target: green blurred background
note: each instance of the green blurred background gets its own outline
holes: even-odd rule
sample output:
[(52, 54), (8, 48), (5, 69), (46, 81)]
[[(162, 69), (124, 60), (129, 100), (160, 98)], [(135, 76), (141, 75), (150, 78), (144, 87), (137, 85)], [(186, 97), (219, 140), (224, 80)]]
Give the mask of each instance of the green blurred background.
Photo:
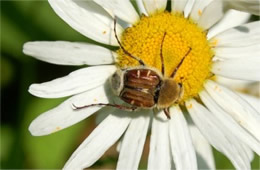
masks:
[[(53, 169), (62, 167), (71, 154), (84, 139), (95, 128), (95, 117), (93, 116), (73, 126), (62, 131), (48, 136), (38, 137), (31, 136), (28, 130), (29, 123), (38, 115), (59, 104), (63, 99), (42, 99), (34, 97), (28, 93), (28, 87), (33, 83), (38, 83), (48, 81), (68, 74), (77, 68), (73, 67), (53, 65), (39, 61), (23, 54), (22, 47), (25, 42), (43, 40), (51, 41), (60, 40), (74, 41), (93, 42), (84, 37), (72, 29), (57, 16), (46, 1), (1, 1), (1, 71), (1, 145), (0, 160), (2, 169), (33, 169), (38, 168), (45, 169), (49, 168)], [(102, 169), (107, 168), (115, 168), (117, 157), (117, 153), (114, 145), (92, 168)], [(231, 163), (220, 153), (214, 151), (217, 169), (233, 169)], [(146, 168), (147, 157), (148, 153), (148, 143), (146, 143), (144, 152), (140, 166), (140, 168)], [(259, 157), (256, 156), (251, 166), (255, 169), (259, 169)]]

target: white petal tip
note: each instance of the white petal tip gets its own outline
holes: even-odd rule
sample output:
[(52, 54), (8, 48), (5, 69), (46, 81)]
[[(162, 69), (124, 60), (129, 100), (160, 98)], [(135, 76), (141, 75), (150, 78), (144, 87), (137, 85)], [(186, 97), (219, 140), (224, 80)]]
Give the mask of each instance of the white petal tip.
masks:
[(27, 55), (31, 55), (30, 51), (32, 51), (29, 49), (33, 48), (33, 46), (34, 42), (26, 42), (23, 46), (23, 53)]
[(40, 133), (39, 132), (39, 127), (38, 129), (37, 124), (34, 123), (34, 120), (30, 125), (28, 129), (30, 132), (32, 136), (41, 136), (44, 134)]
[(34, 95), (34, 94), (33, 90), (34, 86), (33, 84), (29, 86), (28, 92), (33, 95)]
[(28, 129), (30, 132), (32, 136), (43, 136), (51, 134), (59, 131), (63, 129), (62, 128), (58, 126), (56, 127), (52, 130), (51, 130), (47, 127), (41, 127), (41, 123), (39, 121), (35, 121), (35, 119), (30, 125)]
[(27, 42), (23, 44), (23, 49), (26, 49), (31, 43), (32, 42)]
[(28, 92), (33, 95), (38, 97), (42, 97), (42, 95), (40, 91), (39, 92), (39, 88), (40, 86), (36, 84), (33, 84), (29, 86)]

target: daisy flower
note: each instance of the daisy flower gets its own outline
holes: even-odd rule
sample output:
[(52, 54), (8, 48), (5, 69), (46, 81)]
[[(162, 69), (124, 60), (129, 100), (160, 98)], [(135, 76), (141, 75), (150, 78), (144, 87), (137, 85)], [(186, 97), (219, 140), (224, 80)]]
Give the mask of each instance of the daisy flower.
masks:
[[(243, 80), (255, 82), (260, 80), (260, 40), (259, 21), (247, 23), (250, 13), (259, 15), (259, 0), (255, 1), (187, 0), (136, 0), (138, 12), (129, 0), (90, 0), (86, 1), (66, 0), (49, 0), (50, 5), (57, 14), (74, 29), (89, 38), (106, 45), (119, 46), (114, 29), (114, 21), (117, 17), (116, 32), (122, 45), (117, 50), (112, 51), (102, 46), (86, 43), (56, 41), (58, 42), (29, 42), (24, 45), (24, 53), (46, 62), (62, 65), (88, 65), (64, 77), (49, 82), (30, 85), (29, 92), (33, 95), (44, 98), (50, 98), (71, 97), (58, 106), (42, 114), (33, 121), (29, 128), (32, 135), (36, 136), (47, 135), (66, 128), (84, 119), (97, 112), (102, 115), (101, 122), (72, 155), (65, 165), (63, 169), (82, 169), (91, 166), (104, 154), (106, 150), (120, 140), (117, 169), (138, 169), (139, 162), (149, 129), (151, 133), (148, 162), (148, 169), (201, 169), (200, 162), (204, 161), (208, 168), (215, 169), (211, 146), (224, 154), (232, 163), (236, 169), (250, 169), (250, 163), (253, 158), (253, 151), (260, 155), (260, 125), (259, 98), (254, 97), (236, 92), (221, 83), (220, 78), (225, 77), (230, 79)], [(130, 54), (143, 61), (145, 67), (153, 69), (157, 74), (163, 74), (163, 79), (170, 79), (183, 91), (176, 93), (177, 87), (168, 90), (161, 99), (165, 99), (175, 93), (179, 95), (169, 109), (169, 120), (162, 109), (145, 109), (141, 107), (137, 110), (132, 112), (112, 107), (93, 106), (82, 109), (75, 109), (73, 105), (77, 107), (100, 103), (114, 103), (122, 105), (122, 96), (115, 95), (111, 90), (110, 77), (118, 70), (141, 67), (139, 63)], [(152, 102), (158, 104), (154, 94)], [(135, 101), (129, 101), (132, 105), (136, 105)], [(166, 10), (167, 2), (170, 9)], [(153, 95), (146, 91), (146, 95)], [(138, 102), (147, 102), (142, 99)]]

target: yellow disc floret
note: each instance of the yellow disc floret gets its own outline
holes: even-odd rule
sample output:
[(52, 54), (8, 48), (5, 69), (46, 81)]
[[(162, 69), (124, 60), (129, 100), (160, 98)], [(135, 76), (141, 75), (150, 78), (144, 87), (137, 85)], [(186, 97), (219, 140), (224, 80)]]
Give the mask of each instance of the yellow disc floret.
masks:
[[(165, 77), (170, 77), (170, 76), (187, 52), (191, 49), (190, 53), (185, 58), (174, 79), (183, 85), (184, 89), (184, 95), (180, 102), (182, 102), (189, 98), (197, 96), (202, 88), (204, 81), (210, 76), (210, 69), (212, 62), (213, 52), (211, 49), (207, 40), (206, 33), (191, 20), (185, 18), (180, 14), (174, 14), (167, 12), (162, 12), (149, 17), (143, 16), (141, 17), (140, 21), (131, 27), (127, 28), (123, 33), (121, 39), (122, 46), (133, 55), (143, 60), (147, 66), (157, 68), (160, 72), (161, 68), (161, 62), (160, 53), (163, 36), (166, 33), (162, 48), (165, 68)], [(117, 66), (124, 68), (140, 65), (138, 62), (125, 54), (122, 49), (117, 50), (119, 55)]]

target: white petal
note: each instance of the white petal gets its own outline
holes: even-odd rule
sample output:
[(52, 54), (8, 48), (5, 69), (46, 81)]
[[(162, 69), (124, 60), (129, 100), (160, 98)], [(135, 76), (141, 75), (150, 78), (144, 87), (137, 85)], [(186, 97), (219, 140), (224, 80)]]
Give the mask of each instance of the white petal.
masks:
[[(96, 117), (96, 124), (100, 124), (110, 113), (111, 111), (109, 110), (115, 108), (113, 107), (103, 107), (103, 108), (99, 110), (94, 114), (98, 115)], [(119, 97), (116, 97), (113, 93), (113, 97), (111, 97), (109, 98), (110, 102), (110, 103), (114, 103), (120, 105), (122, 105), (126, 102), (122, 101)], [(85, 105), (83, 104), (85, 103), (81, 104), (81, 105)]]
[(213, 66), (211, 71), (216, 74), (219, 75), (229, 78), (236, 79), (245, 80), (260, 81), (260, 56), (253, 56), (249, 57), (246, 57), (234, 59), (227, 60), (214, 62)]
[(247, 153), (247, 157), (249, 158), (250, 162), (252, 162), (254, 158), (254, 153), (251, 149), (250, 147), (249, 149), (249, 146), (245, 144), (243, 144), (243, 147), (246, 153)]
[(171, 148), (175, 165), (177, 170), (181, 170), (186, 169), (193, 170), (197, 169), (197, 164), (195, 151), (192, 143), (191, 136), (189, 131), (188, 126), (182, 112), (178, 106), (174, 107), (170, 107), (171, 118), (169, 121), (169, 131), (171, 142)]
[(155, 13), (164, 11), (166, 7), (167, 1), (168, 0), (143, 0), (143, 3), (145, 8), (149, 15), (151, 15)]
[(57, 98), (74, 95), (94, 88), (104, 84), (108, 79), (115, 71), (116, 70), (115, 66), (94, 66), (96, 67), (91, 67), (85, 68), (75, 71), (71, 73), (67, 76), (60, 78), (47, 82), (39, 84), (32, 84), (29, 88), (29, 92), (34, 95), (39, 97), (46, 98)]
[(202, 13), (202, 14), (198, 21), (198, 25), (205, 29), (206, 30), (213, 26), (215, 24), (223, 17), (224, 13), (223, 8), (223, 4), (222, 0), (214, 0), (206, 7)]
[(189, 16), (192, 9), (196, 0), (188, 0), (186, 5), (184, 9), (184, 17), (187, 18), (189, 17), (187, 16)]
[(249, 84), (254, 82), (255, 81), (242, 80), (238, 80), (226, 78), (222, 76), (216, 76), (215, 82), (216, 81), (218, 83), (223, 84), (221, 85), (227, 86), (233, 89), (238, 90), (236, 89), (241, 89), (246, 88), (244, 87), (251, 85)]
[(244, 92), (254, 95), (258, 95), (259, 89), (259, 83), (258, 83), (254, 81), (239, 80), (231, 79), (220, 76), (216, 76), (215, 82), (219, 83), (232, 90)]
[(248, 12), (255, 15), (260, 15), (260, 10), (259, 6), (260, 4), (260, 0), (234, 0), (230, 1), (225, 1), (225, 2), (227, 6), (227, 8), (231, 8), (242, 11)]
[(23, 48), (23, 52), (27, 55), (33, 56), (34, 57), (38, 59), (49, 63), (63, 65), (91, 65), (110, 64), (114, 63), (114, 59), (112, 51), (109, 50), (103, 47), (86, 43), (75, 43), (62, 41), (50, 42), (39, 42), (35, 41), (37, 42), (28, 42), (24, 44)]
[(229, 131), (231, 131), (232, 134), (229, 135), (234, 135), (240, 140), (246, 144), (254, 150), (259, 156), (260, 154), (260, 142), (255, 138), (243, 128), (227, 113), (221, 109), (209, 95), (206, 91), (204, 91), (200, 93), (200, 96), (203, 102), (211, 112), (212, 113), (213, 113), (215, 117), (221, 121), (225, 126), (226, 127), (228, 127)]
[(77, 169), (82, 169), (86, 168), (90, 166), (94, 163), (104, 154), (106, 150), (114, 144), (121, 136), (125, 131), (128, 126), (131, 119), (131, 118), (127, 116), (127, 114), (120, 110), (114, 110), (114, 113), (109, 115), (103, 122), (98, 125), (98, 126), (87, 138), (77, 149), (72, 155), (63, 168), (68, 170)]
[(108, 103), (108, 98), (109, 94), (106, 94), (105, 89), (105, 88), (101, 86), (93, 90), (83, 93), (74, 96), (68, 99), (64, 102), (58, 106), (44, 113), (39, 116), (30, 124), (29, 130), (33, 136), (40, 136), (45, 135), (56, 132), (72, 125), (86, 118), (91, 115), (95, 112), (101, 108), (99, 107), (90, 107), (85, 109), (75, 110), (73, 109), (72, 104), (77, 105), (75, 106), (80, 106), (97, 103)]
[(94, 0), (94, 1), (105, 9), (111, 14), (114, 16), (112, 17), (116, 16), (125, 21), (132, 24), (136, 23), (139, 19), (139, 17), (133, 6), (129, 0)]
[(99, 124), (109, 115), (110, 112), (107, 111), (107, 109), (111, 109), (114, 107), (105, 107), (99, 110), (95, 113), (96, 117), (95, 121), (97, 126)]
[(236, 94), (228, 89), (215, 83), (212, 81), (207, 81), (207, 82), (204, 86), (213, 99), (217, 102), (220, 107), (232, 116), (235, 121), (236, 119), (236, 121), (256, 138), (260, 141), (260, 130), (259, 132), (260, 126), (260, 114), (248, 103)]
[(171, 12), (175, 12), (184, 13), (184, 9), (186, 5), (189, 0), (171, 0)]
[(226, 59), (230, 59), (243, 57), (245, 58), (249, 57), (256, 56), (260, 57), (260, 42), (259, 44), (251, 45), (250, 46), (236, 47), (217, 47), (215, 49), (215, 55), (219, 58)]
[(163, 111), (161, 111), (161, 112), (155, 115), (154, 115), (152, 123), (152, 129), (150, 141), (150, 145), (149, 149), (150, 149), (149, 153), (148, 162), (148, 170), (165, 170), (172, 169), (171, 162), (172, 158), (171, 153), (169, 134), (169, 122), (165, 115)]
[[(119, 152), (120, 152), (121, 147), (122, 143), (122, 139), (119, 139), (118, 143), (116, 147), (116, 151)], [(122, 136), (122, 138), (123, 138), (123, 137)]]
[(207, 35), (208, 39), (210, 39), (216, 35), (228, 29), (244, 24), (249, 20), (251, 15), (249, 13), (233, 10), (228, 10), (225, 14), (223, 18), (215, 25), (210, 29)]
[[(244, 99), (253, 107), (258, 111), (259, 114), (260, 112), (260, 97), (257, 97), (250, 95), (242, 93), (238, 93), (239, 95), (240, 96)], [(260, 87), (258, 84), (258, 90), (260, 89), (259, 87)]]
[(198, 163), (198, 169), (207, 169), (214, 170), (216, 169), (215, 164), (213, 152), (211, 147), (207, 140), (205, 139), (198, 129), (194, 125), (190, 125), (189, 127), (192, 138), (193, 144), (195, 148), (196, 152), (197, 161)]
[(121, 170), (130, 169), (138, 169), (139, 161), (140, 161), (145, 141), (150, 120), (150, 111), (146, 111), (142, 110), (134, 113), (130, 113), (133, 118), (131, 121), (129, 126), (123, 138), (123, 140), (120, 149), (120, 153), (119, 158), (117, 164), (117, 168), (115, 169), (123, 169)]
[[(89, 0), (85, 1), (62, 0), (48, 0), (51, 6), (58, 15), (67, 23), (73, 28), (82, 34), (96, 41), (107, 44), (114, 45), (118, 45), (114, 35), (113, 26), (113, 21), (111, 17), (107, 12), (94, 2)], [(118, 34), (122, 33), (122, 28), (118, 25)]]
[(259, 26), (260, 28), (260, 22), (259, 21), (253, 22), (240, 26), (230, 29), (219, 34), (209, 41), (213, 42), (217, 42), (217, 47), (228, 47), (226, 46), (237, 47), (248, 46), (252, 45), (259, 44), (260, 40), (260, 31)]
[(144, 14), (144, 15), (148, 16), (148, 14), (144, 6), (143, 1), (144, 0), (136, 0), (136, 1), (139, 11), (140, 14)]
[(190, 19), (191, 17), (193, 21), (197, 22), (201, 16), (203, 11), (204, 11), (204, 9), (214, 0), (196, 0), (190, 14)]
[(186, 107), (188, 110), (194, 122), (206, 139), (218, 150), (222, 152), (228, 157), (235, 167), (237, 169), (250, 169), (250, 161), (248, 157), (246, 152), (241, 144), (235, 136), (232, 136), (232, 134), (229, 130), (228, 127), (224, 126), (219, 120), (214, 118), (214, 117), (205, 107), (198, 103), (193, 99), (190, 99), (192, 100), (186, 102)]

